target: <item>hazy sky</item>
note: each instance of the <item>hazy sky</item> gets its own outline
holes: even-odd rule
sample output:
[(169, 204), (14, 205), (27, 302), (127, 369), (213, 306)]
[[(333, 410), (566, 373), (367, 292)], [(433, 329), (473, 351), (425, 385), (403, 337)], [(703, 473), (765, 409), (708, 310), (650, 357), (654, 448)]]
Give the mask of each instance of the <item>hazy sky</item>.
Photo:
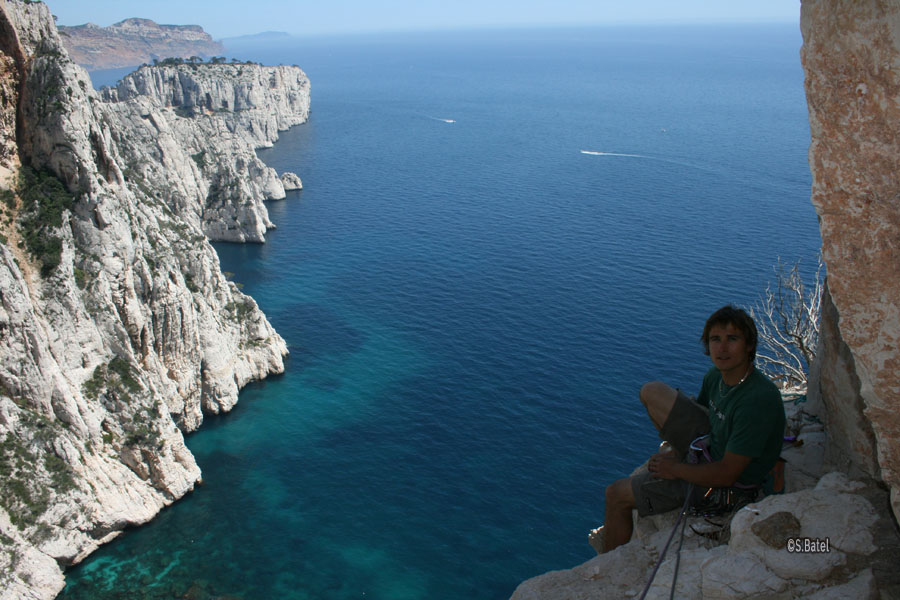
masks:
[(265, 31), (284, 31), (295, 34), (306, 35), (371, 31), (403, 31), (508, 26), (612, 24), (631, 23), (799, 22), (800, 0), (283, 0), (46, 0), (61, 25), (77, 25), (89, 22), (104, 26), (132, 17), (142, 17), (166, 24), (199, 24), (216, 39)]

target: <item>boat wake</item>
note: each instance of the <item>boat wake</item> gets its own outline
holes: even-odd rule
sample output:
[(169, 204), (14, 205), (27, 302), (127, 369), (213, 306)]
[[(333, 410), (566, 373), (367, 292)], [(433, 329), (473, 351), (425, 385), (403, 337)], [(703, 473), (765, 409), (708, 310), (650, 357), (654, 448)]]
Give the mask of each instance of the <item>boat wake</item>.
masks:
[(656, 156), (637, 154), (610, 152), (595, 151), (580, 149), (581, 154), (596, 156), (610, 156), (619, 157), (636, 158), (667, 163), (710, 172), (720, 172), (720, 170), (710, 165), (697, 164), (673, 159)]
[(645, 158), (653, 158), (643, 155), (622, 153), (604, 152), (584, 150), (580, 150), (582, 154), (598, 156), (617, 156), (622, 157)]
[(456, 120), (436, 117), (427, 117), (433, 120), (439, 121), (452, 124), (452, 123), (456, 123)]

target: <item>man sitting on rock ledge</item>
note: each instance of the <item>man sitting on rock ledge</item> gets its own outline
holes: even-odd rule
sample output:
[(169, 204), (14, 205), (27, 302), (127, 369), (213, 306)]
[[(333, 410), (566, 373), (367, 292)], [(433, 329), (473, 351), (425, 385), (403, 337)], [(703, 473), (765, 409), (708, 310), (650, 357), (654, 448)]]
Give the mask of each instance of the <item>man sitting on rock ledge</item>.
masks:
[[(714, 365), (705, 375), (699, 395), (695, 400), (661, 382), (652, 382), (641, 387), (640, 398), (666, 447), (649, 459), (648, 468), (631, 477), (618, 480), (606, 488), (605, 526), (591, 532), (591, 542), (598, 551), (608, 552), (630, 540), (633, 528), (632, 510), (637, 508), (640, 517), (682, 508), (691, 484), (704, 488), (726, 488), (737, 485), (745, 489), (757, 489), (775, 465), (781, 451), (786, 418), (779, 390), (768, 378), (754, 367), (758, 333), (752, 318), (743, 310), (729, 305), (717, 310), (706, 322), (701, 340)], [(712, 462), (689, 464), (684, 462), (693, 441), (707, 434)]]

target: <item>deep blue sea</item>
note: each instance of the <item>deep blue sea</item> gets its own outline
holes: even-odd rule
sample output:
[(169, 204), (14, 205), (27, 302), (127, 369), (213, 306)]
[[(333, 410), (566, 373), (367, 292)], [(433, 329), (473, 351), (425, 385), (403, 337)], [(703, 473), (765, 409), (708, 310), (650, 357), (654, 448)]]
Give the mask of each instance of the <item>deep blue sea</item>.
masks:
[(146, 526), (129, 532), (69, 572), (64, 598), (180, 598), (432, 600), (505, 600), (523, 579), (554, 569), (569, 568), (593, 557), (586, 532), (602, 523), (604, 487), (642, 462), (659, 442), (636, 397), (642, 382), (656, 378), (695, 391), (708, 364), (698, 340), (706, 316), (725, 303), (752, 304), (770, 280), (778, 257), (812, 275), (820, 242), (807, 163), (809, 132), (796, 25), (503, 31), (333, 38), (232, 45), (227, 56), (303, 66), (313, 83), (310, 122), (284, 133), (275, 147), (258, 153), (273, 168), (298, 172), (306, 188), (268, 206), (276, 228), (265, 245), (216, 245), (223, 266), (259, 303), (291, 348), (286, 374), (246, 387), (234, 412), (208, 420), (186, 440), (202, 468), (204, 484)]

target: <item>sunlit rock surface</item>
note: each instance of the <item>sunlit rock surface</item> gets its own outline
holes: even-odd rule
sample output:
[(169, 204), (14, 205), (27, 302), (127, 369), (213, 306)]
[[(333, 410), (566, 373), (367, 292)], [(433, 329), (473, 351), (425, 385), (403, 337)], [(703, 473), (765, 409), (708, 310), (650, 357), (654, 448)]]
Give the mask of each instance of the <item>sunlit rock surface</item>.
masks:
[(894, 514), (900, 517), (900, 242), (900, 182), (896, 160), (900, 153), (900, 3), (895, 0), (803, 0), (801, 24), (804, 40), (802, 53), (811, 126), (810, 164), (813, 176), (812, 201), (819, 216), (832, 308), (827, 314), (834, 347), (825, 352), (828, 365), (821, 369), (822, 397), (827, 406), (828, 429), (832, 445), (828, 455), (841, 466), (884, 481), (891, 487)]
[[(254, 302), (224, 277), (209, 238), (261, 241), (269, 223), (262, 200), (285, 196), (280, 178), (256, 158), (254, 148), (273, 144), (279, 130), (306, 121), (309, 83), (300, 68), (251, 65), (210, 65), (144, 69), (104, 97), (94, 91), (86, 72), (67, 56), (46, 4), (0, 0), (0, 194), (0, 518), (0, 599), (53, 598), (63, 586), (62, 567), (76, 563), (129, 526), (144, 523), (195, 486), (201, 473), (182, 436), (199, 426), (205, 414), (230, 410), (246, 382), (283, 371), (286, 346)], [(26, 206), (24, 190), (46, 190), (33, 207)], [(16, 181), (23, 163), (32, 183), (19, 190)], [(36, 254), (34, 239), (43, 240), (44, 249)]]

